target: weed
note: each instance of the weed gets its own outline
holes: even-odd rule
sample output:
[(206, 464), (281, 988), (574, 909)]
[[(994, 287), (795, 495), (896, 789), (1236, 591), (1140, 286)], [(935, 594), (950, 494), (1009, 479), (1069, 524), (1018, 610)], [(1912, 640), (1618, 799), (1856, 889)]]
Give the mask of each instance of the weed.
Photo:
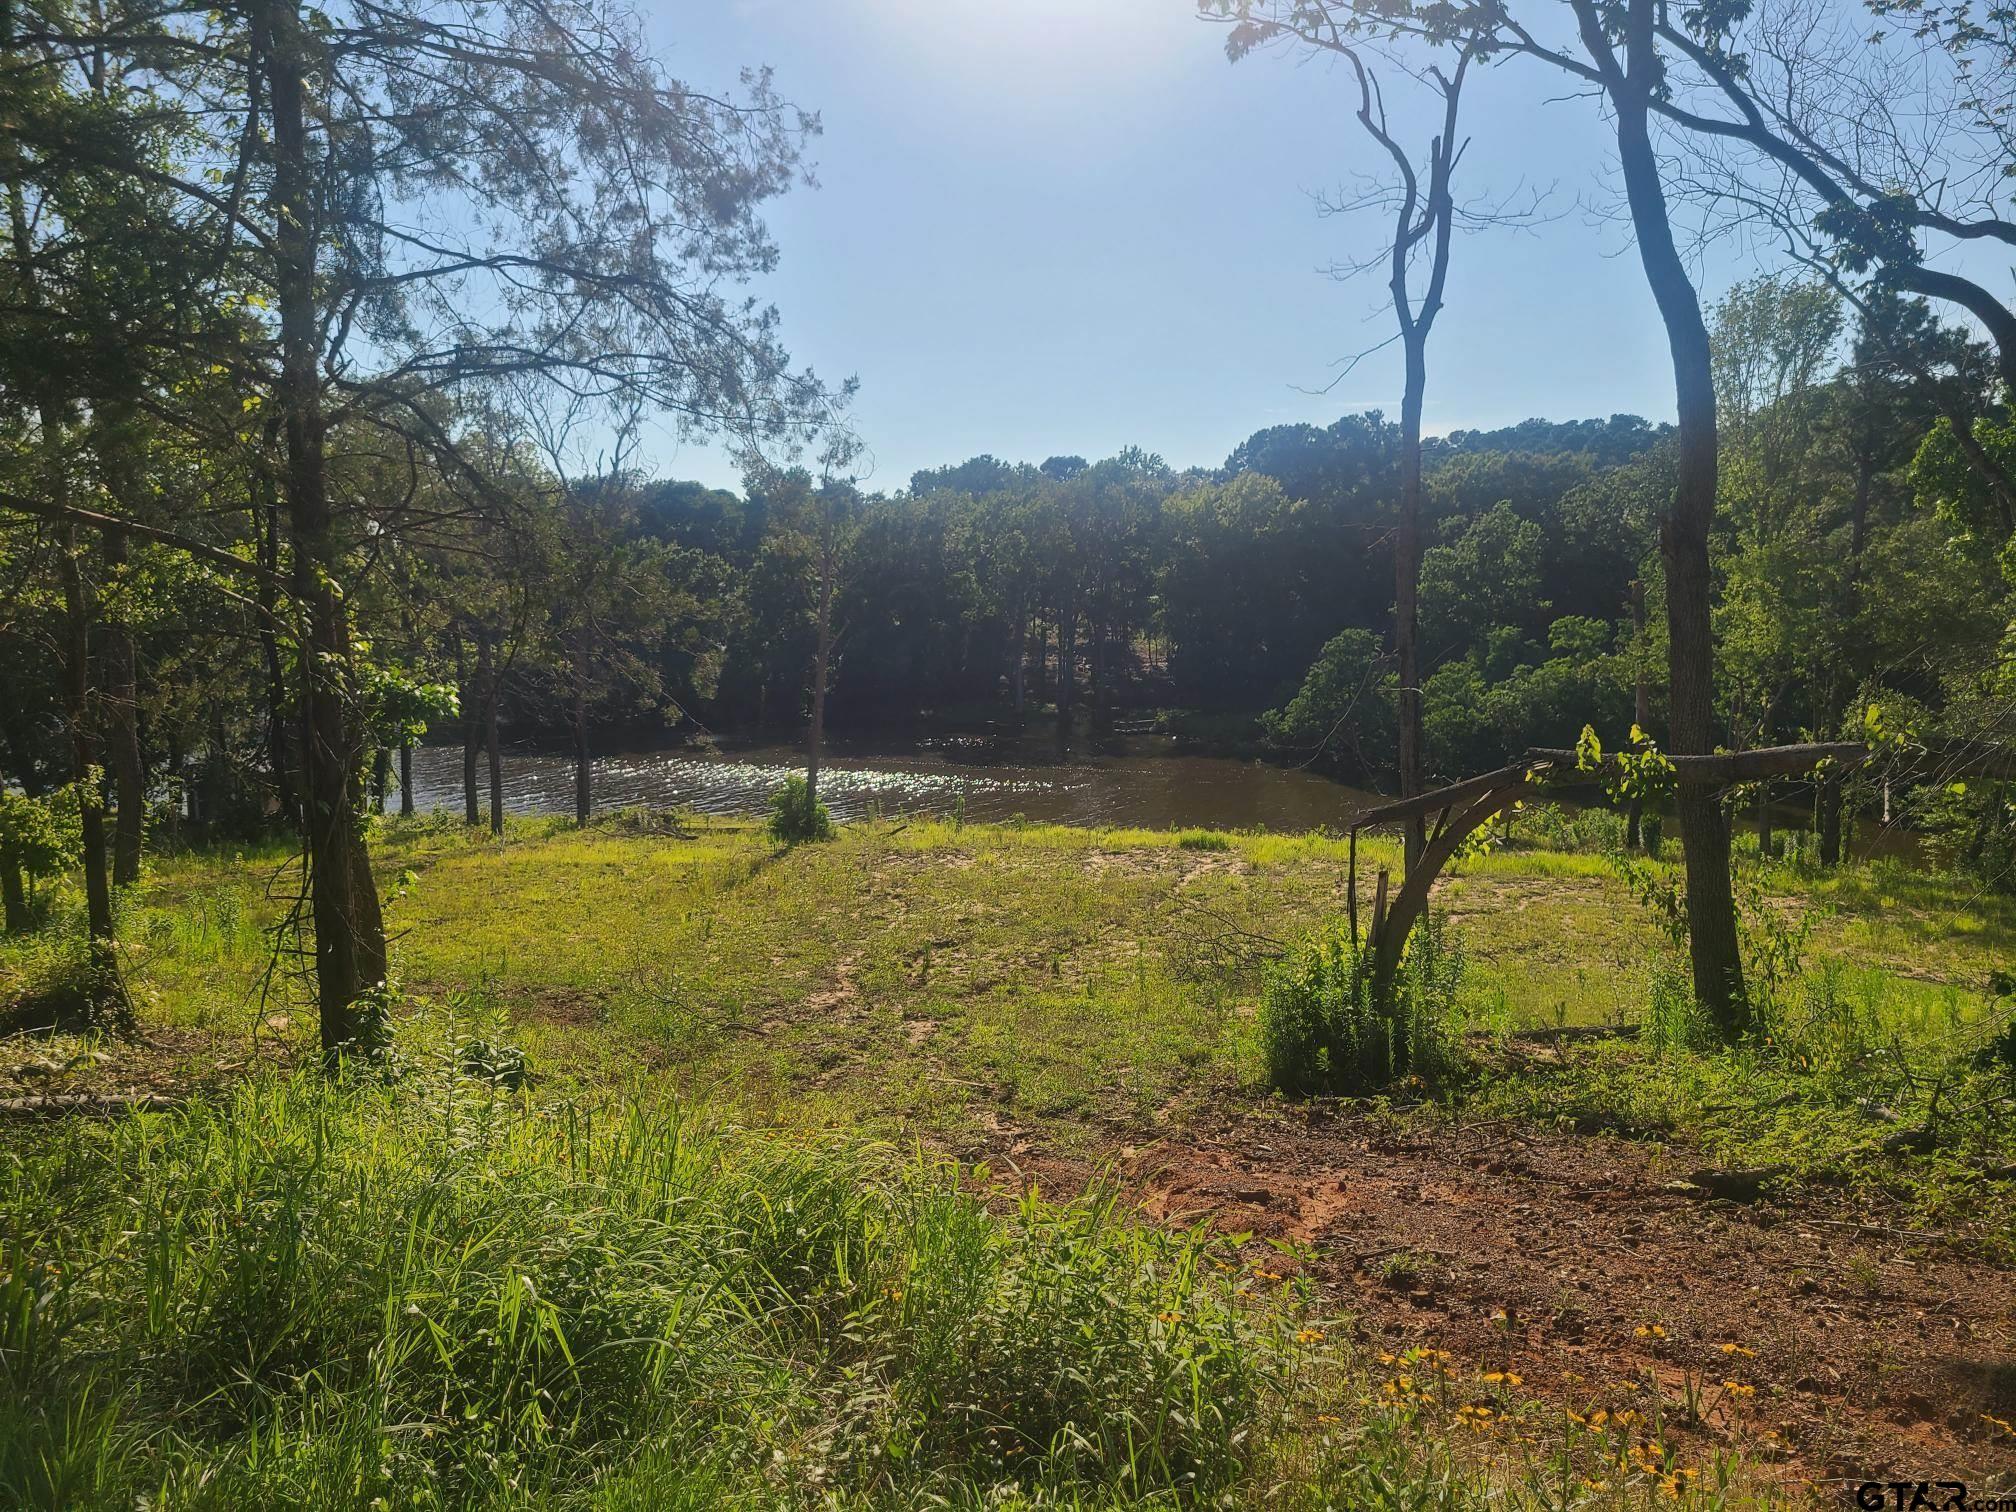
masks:
[(1450, 940), (1441, 921), (1431, 914), (1417, 926), (1388, 1001), (1379, 1002), (1372, 984), (1370, 959), (1347, 933), (1335, 928), (1269, 968), (1264, 983), (1259, 1023), (1271, 1086), (1290, 1093), (1352, 1094), (1383, 1087), (1410, 1076), (1439, 1077), (1454, 1069), (1457, 1001), (1466, 961), (1460, 940)]
[(1128, 1223), (1109, 1192), (1058, 1205), (1028, 1195), (1000, 1218), (970, 1188), (978, 1173), (849, 1143), (730, 1133), (664, 1104), (525, 1108), (483, 1083), (418, 1075), (392, 1088), (267, 1078), (176, 1115), (66, 1130), (0, 1175), (0, 1373), (0, 1498), (14, 1505), (526, 1505), (615, 1472), (636, 1505), (676, 1503), (695, 1482), (768, 1506), (782, 1484), (885, 1505), (963, 1484), (1015, 1486), (1059, 1500), (1215, 1493), (1237, 1480), (1284, 1387), (1292, 1320), (1242, 1300), (1205, 1237)]
[(804, 778), (794, 774), (770, 797), (771, 813), (767, 828), (772, 840), (786, 846), (830, 840), (834, 831), (827, 806), (814, 798)]

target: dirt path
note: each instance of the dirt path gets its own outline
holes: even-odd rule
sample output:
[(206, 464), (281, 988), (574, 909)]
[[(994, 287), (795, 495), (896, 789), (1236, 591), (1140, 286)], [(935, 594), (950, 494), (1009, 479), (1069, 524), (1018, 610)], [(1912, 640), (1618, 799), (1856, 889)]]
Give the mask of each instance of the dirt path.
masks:
[[(1958, 1248), (1864, 1227), (1841, 1194), (1820, 1190), (1746, 1203), (1706, 1200), (1670, 1188), (1690, 1168), (1683, 1152), (1610, 1138), (1537, 1133), (1503, 1124), (1422, 1131), (1361, 1115), (1263, 1107), (1214, 1133), (1122, 1152), (1119, 1168), (1148, 1215), (1307, 1244), (1307, 1269), (1337, 1311), (1354, 1315), (1369, 1342), (1442, 1348), (1473, 1369), (1517, 1371), (1529, 1391), (1576, 1411), (1646, 1409), (1655, 1379), (1671, 1421), (1693, 1375), (1711, 1412), (1693, 1436), (1705, 1454), (1737, 1427), (1748, 1449), (1778, 1459), (1787, 1479), (1854, 1483), (1873, 1478), (1967, 1480), (1976, 1494), (2016, 1486), (2016, 1432), (1991, 1420), (2016, 1421), (2016, 1273), (1971, 1262)], [(1053, 1185), (1085, 1180), (1088, 1165), (1021, 1154), (1017, 1164)], [(1721, 1392), (1724, 1379), (1754, 1387), (1754, 1395)]]

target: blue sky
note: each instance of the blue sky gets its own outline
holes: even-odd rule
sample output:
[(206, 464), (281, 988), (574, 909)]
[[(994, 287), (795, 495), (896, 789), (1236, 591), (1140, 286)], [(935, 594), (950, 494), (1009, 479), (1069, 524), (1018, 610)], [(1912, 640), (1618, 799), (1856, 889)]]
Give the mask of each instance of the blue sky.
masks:
[[(1378, 247), (1386, 216), (1320, 218), (1312, 198), (1380, 166), (1353, 117), (1354, 87), (1336, 65), (1275, 53), (1228, 63), (1221, 30), (1197, 19), (1191, 0), (733, 0), (673, 6), (662, 1), (646, 15), (651, 36), (674, 75), (718, 89), (746, 65), (769, 64), (786, 96), (823, 115), (815, 189), (795, 191), (771, 209), (783, 265), (758, 291), (778, 303), (793, 356), (831, 377), (860, 377), (856, 422), (872, 459), (871, 487), (899, 488), (914, 469), (983, 453), (1034, 460), (1063, 451), (1098, 457), (1135, 443), (1181, 464), (1216, 464), (1253, 429), (1372, 408), (1397, 411), (1398, 349), (1371, 357), (1338, 381), (1334, 361), (1389, 335), (1392, 320), (1375, 277), (1337, 284), (1322, 269)], [(1672, 389), (1662, 333), (1630, 242), (1608, 213), (1614, 203), (1606, 130), (1593, 104), (1528, 64), (1490, 69), (1466, 96), (1467, 153), (1458, 195), (1551, 186), (1558, 219), (1530, 233), (1485, 232), (1460, 241), (1430, 353), (1430, 431), (1623, 412), (1670, 418)], [(660, 475), (736, 482), (724, 455), (663, 438), (654, 457)], [(1426, 146), (1431, 102), (1410, 80), (1391, 79), (1388, 102), (1405, 139)], [(1739, 248), (1719, 247), (1701, 272), (1710, 293), (1752, 270)]]

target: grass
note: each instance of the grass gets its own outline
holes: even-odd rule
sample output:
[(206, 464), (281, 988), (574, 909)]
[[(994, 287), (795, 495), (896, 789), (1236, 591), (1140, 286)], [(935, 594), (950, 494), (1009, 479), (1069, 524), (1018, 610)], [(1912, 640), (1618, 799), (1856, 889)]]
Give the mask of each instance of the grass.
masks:
[[(753, 827), (513, 824), (501, 840), (427, 820), (384, 825), (376, 845), (402, 984), (419, 1007), (401, 1029), (402, 1076), (336, 1091), (276, 1068), (233, 1079), (228, 1068), (307, 1052), (313, 1031), (299, 983), (267, 968), (295, 875), (284, 847), (158, 859), (120, 919), (144, 1022), (216, 1088), (175, 1113), (10, 1133), (0, 1172), (0, 1497), (28, 1505), (681, 1506), (1208, 1503), (1417, 1507), (1664, 1505), (1671, 1466), (1583, 1474), (1624, 1451), (1496, 1383), (1452, 1379), (1446, 1362), (1358, 1357), (1292, 1284), (1265, 1283), (1229, 1244), (1133, 1222), (1110, 1193), (1029, 1197), (952, 1156), (1029, 1146), (1090, 1159), (1224, 1119), (1268, 1094), (1260, 1002), (1267, 962), (1343, 914), (1347, 846), (1333, 837), (929, 823), (849, 825), (831, 843), (778, 850)], [(1888, 861), (1832, 874), (1745, 862), (1751, 948), (1800, 958), (1772, 989), (1770, 1041), (1707, 1054), (1672, 992), (1670, 946), (1603, 855), (1519, 845), (1473, 857), (1438, 898), (1467, 963), (1453, 1015), (1469, 1064), (1404, 1118), (1496, 1117), (1669, 1139), (1707, 1162), (1865, 1187), (1895, 1222), (1965, 1230), (1986, 1256), (2016, 1254), (2005, 1077), (1972, 1059), (2004, 1014), (1987, 981), (2016, 941), (2016, 904)], [(0, 946), (0, 999), (60, 971), (62, 931)], [(535, 1081), (517, 1092), (464, 1071), (470, 1041), (526, 1051)], [(1677, 1486), (1684, 1499), (1721, 1507), (1760, 1494), (1732, 1461)], [(1634, 1026), (1636, 1038), (1528, 1045), (1514, 1031), (1604, 1023)], [(1396, 847), (1361, 843), (1362, 905)], [(1889, 1135), (1924, 1128), (1926, 1149), (1884, 1151)]]
[(315, 1506), (586, 1504), (609, 1506), (772, 1505), (786, 1490), (828, 1490), (844, 1504), (911, 1504), (975, 1484), (1123, 1502), (1177, 1490), (1209, 1497), (1239, 1478), (1243, 1440), (1268, 1425), (1298, 1364), (1288, 1311), (1248, 1306), (1202, 1236), (1121, 1222), (1110, 1194), (989, 1211), (970, 1171), (861, 1144), (719, 1128), (666, 1101), (528, 1106), (441, 1063), (416, 1069), (402, 1086), (331, 1089), (311, 1080), (265, 1077), (181, 1114), (67, 1128), (6, 1168), (0, 1194), (8, 1280), (0, 1288), (0, 1492), (12, 1505)]

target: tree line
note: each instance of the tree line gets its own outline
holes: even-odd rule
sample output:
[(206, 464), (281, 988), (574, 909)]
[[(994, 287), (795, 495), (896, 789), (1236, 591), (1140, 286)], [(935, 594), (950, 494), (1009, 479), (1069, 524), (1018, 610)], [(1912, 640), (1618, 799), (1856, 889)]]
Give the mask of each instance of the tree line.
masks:
[[(566, 738), (577, 752), (577, 818), (593, 812), (591, 749), (614, 732), (804, 730), (814, 797), (826, 725), (1050, 719), (1062, 740), (1097, 739), (1123, 709), (1411, 793), (1581, 728), (1634, 728), (1678, 755), (1888, 727), (2000, 734), (2016, 437), (2007, 414), (2016, 325), (2000, 295), (1929, 256), (1941, 244), (2016, 245), (2006, 199), (2008, 42), (1960, 9), (1877, 6), (1943, 108), (1909, 113), (1866, 42), (1783, 4), (1670, 14), (1649, 0), (1569, 0), (1561, 33), (1502, 6), (1360, 6), (1337, 0), (1207, 0), (1237, 59), (1278, 48), (1326, 50), (1349, 60), (1353, 105), (1396, 177), (1372, 199), (1392, 225), (1384, 266), (1408, 370), (1402, 413), (1259, 431), (1218, 467), (1179, 470), (1150, 454), (954, 462), (878, 492), (857, 476), (846, 385), (791, 365), (775, 314), (737, 287), (776, 263), (762, 209), (799, 180), (818, 122), (753, 70), (731, 94), (673, 78), (651, 59), (632, 15), (601, 0), (182, 6), (163, 0), (0, 0), (0, 165), (9, 207), (0, 285), (1, 876), (11, 921), (29, 921), (28, 875), (78, 858), (102, 1006), (120, 1013), (115, 904), (153, 836), (291, 829), (303, 845), (298, 924), (331, 1056), (369, 1046), (389, 958), (364, 835), (422, 737), (462, 742), (465, 819), (502, 825), (505, 738)], [(1621, 417), (1426, 438), (1421, 419), (1453, 235), (1494, 220), (1457, 197), (1463, 81), (1500, 65), (1589, 87), (1615, 130), (1626, 212), (1673, 350), (1677, 425)], [(1679, 794), (1697, 989), (1727, 1028), (1743, 1024), (1723, 800)], [(1675, 206), (1784, 241), (1783, 267), (1705, 306), (1675, 239)], [(653, 481), (639, 464), (649, 427), (725, 439), (745, 464), (740, 490)], [(1985, 866), (2016, 852), (1999, 794), (1959, 789), (1915, 798)], [(1388, 130), (1378, 76), (1395, 65), (1437, 91), (1443, 128), (1418, 158)], [(1839, 852), (1841, 784), (1821, 783), (1823, 851)]]

